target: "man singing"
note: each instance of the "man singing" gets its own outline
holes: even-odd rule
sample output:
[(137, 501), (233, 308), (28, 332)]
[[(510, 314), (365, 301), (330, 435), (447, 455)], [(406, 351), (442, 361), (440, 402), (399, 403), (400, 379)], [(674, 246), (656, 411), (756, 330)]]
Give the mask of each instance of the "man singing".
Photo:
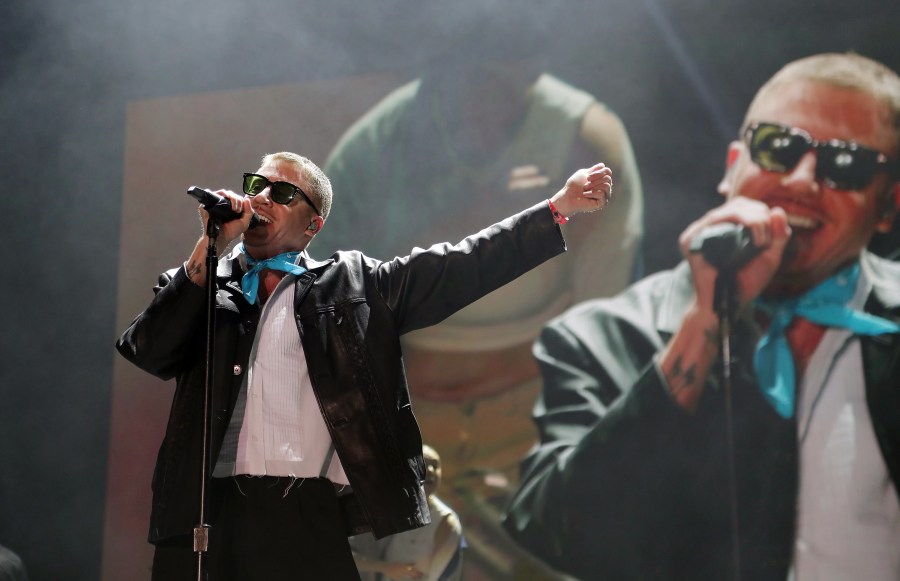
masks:
[[(455, 245), (444, 243), (384, 262), (354, 252), (339, 252), (323, 262), (311, 259), (305, 249), (324, 226), (333, 201), (329, 179), (308, 159), (288, 152), (264, 156), (260, 169), (244, 175), (244, 196), (220, 189), (240, 218), (225, 222), (215, 242), (220, 251), (240, 237), (242, 241), (219, 264), (216, 274), (216, 340), (210, 450), (214, 466), (208, 489), (209, 540), (208, 569), (213, 580), (280, 579), (359, 579), (346, 536), (369, 530), (379, 537), (422, 526), (430, 520), (422, 484), (425, 473), (420, 434), (410, 404), (399, 344), (400, 334), (433, 324), (566, 249), (558, 226), (574, 214), (604, 208), (612, 191), (611, 171), (602, 163), (575, 173), (556, 195)], [(116, 344), (120, 352), (139, 367), (161, 378), (178, 378), (172, 409), (154, 475), (149, 541), (155, 544), (153, 580), (196, 579), (192, 532), (199, 519), (199, 489), (203, 423), (207, 235), (203, 235), (185, 264), (161, 275), (152, 303), (135, 319)], [(248, 229), (255, 214), (260, 225)]]

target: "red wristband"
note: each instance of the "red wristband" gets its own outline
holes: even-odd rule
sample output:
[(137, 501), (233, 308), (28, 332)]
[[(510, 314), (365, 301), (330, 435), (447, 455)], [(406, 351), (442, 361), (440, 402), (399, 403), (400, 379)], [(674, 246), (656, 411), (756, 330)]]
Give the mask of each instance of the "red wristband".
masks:
[(547, 201), (555, 223), (562, 225), (562, 224), (566, 224), (569, 220), (569, 218), (561, 214), (549, 198)]

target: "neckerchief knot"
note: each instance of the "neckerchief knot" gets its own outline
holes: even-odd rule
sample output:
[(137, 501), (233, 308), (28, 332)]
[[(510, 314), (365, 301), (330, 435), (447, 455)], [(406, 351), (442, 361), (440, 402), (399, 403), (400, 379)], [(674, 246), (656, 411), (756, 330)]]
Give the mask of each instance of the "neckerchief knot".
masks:
[(257, 299), (260, 272), (264, 269), (284, 271), (290, 274), (297, 275), (304, 273), (307, 269), (294, 263), (300, 255), (300, 251), (286, 252), (264, 260), (255, 260), (247, 253), (242, 243), (239, 251), (245, 254), (248, 270), (242, 278), (241, 287), (243, 295), (250, 304), (254, 304)]
[(757, 344), (754, 356), (754, 367), (759, 385), (764, 395), (780, 416), (788, 418), (793, 416), (795, 407), (795, 368), (792, 354), (785, 332), (795, 316), (802, 317), (814, 323), (829, 327), (846, 328), (859, 335), (875, 335), (900, 332), (900, 325), (888, 320), (847, 306), (855, 293), (860, 272), (860, 266), (858, 262), (834, 275), (803, 295), (780, 301), (758, 298), (755, 305), (772, 316), (769, 327)]

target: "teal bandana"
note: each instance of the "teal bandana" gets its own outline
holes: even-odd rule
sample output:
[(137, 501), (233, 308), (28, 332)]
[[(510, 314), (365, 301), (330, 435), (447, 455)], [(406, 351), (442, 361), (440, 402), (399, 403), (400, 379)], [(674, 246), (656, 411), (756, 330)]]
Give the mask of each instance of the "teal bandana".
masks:
[(241, 283), (241, 287), (243, 295), (250, 304), (255, 304), (257, 297), (260, 271), (264, 269), (277, 270), (283, 271), (294, 275), (298, 275), (307, 272), (305, 268), (294, 263), (301, 252), (288, 252), (280, 254), (265, 260), (258, 261), (249, 256), (246, 252), (242, 244), (239, 250), (245, 254), (249, 270), (243, 277)]
[(846, 328), (859, 335), (875, 335), (900, 332), (900, 326), (893, 322), (846, 306), (855, 293), (860, 271), (859, 262), (851, 266), (841, 271), (803, 295), (783, 301), (775, 301), (758, 298), (755, 305), (772, 316), (770, 326), (757, 345), (754, 358), (755, 371), (761, 390), (778, 414), (785, 418), (793, 417), (795, 406), (795, 369), (792, 354), (784, 331), (796, 315), (815, 323), (829, 327)]

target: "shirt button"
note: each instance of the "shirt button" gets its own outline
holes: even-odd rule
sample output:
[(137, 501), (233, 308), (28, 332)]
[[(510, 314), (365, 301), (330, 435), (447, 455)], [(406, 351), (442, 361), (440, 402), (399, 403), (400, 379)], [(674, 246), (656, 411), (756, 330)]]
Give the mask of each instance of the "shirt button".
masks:
[(234, 365), (233, 370), (234, 375), (236, 376), (240, 375), (242, 371), (242, 367), (239, 365)]

